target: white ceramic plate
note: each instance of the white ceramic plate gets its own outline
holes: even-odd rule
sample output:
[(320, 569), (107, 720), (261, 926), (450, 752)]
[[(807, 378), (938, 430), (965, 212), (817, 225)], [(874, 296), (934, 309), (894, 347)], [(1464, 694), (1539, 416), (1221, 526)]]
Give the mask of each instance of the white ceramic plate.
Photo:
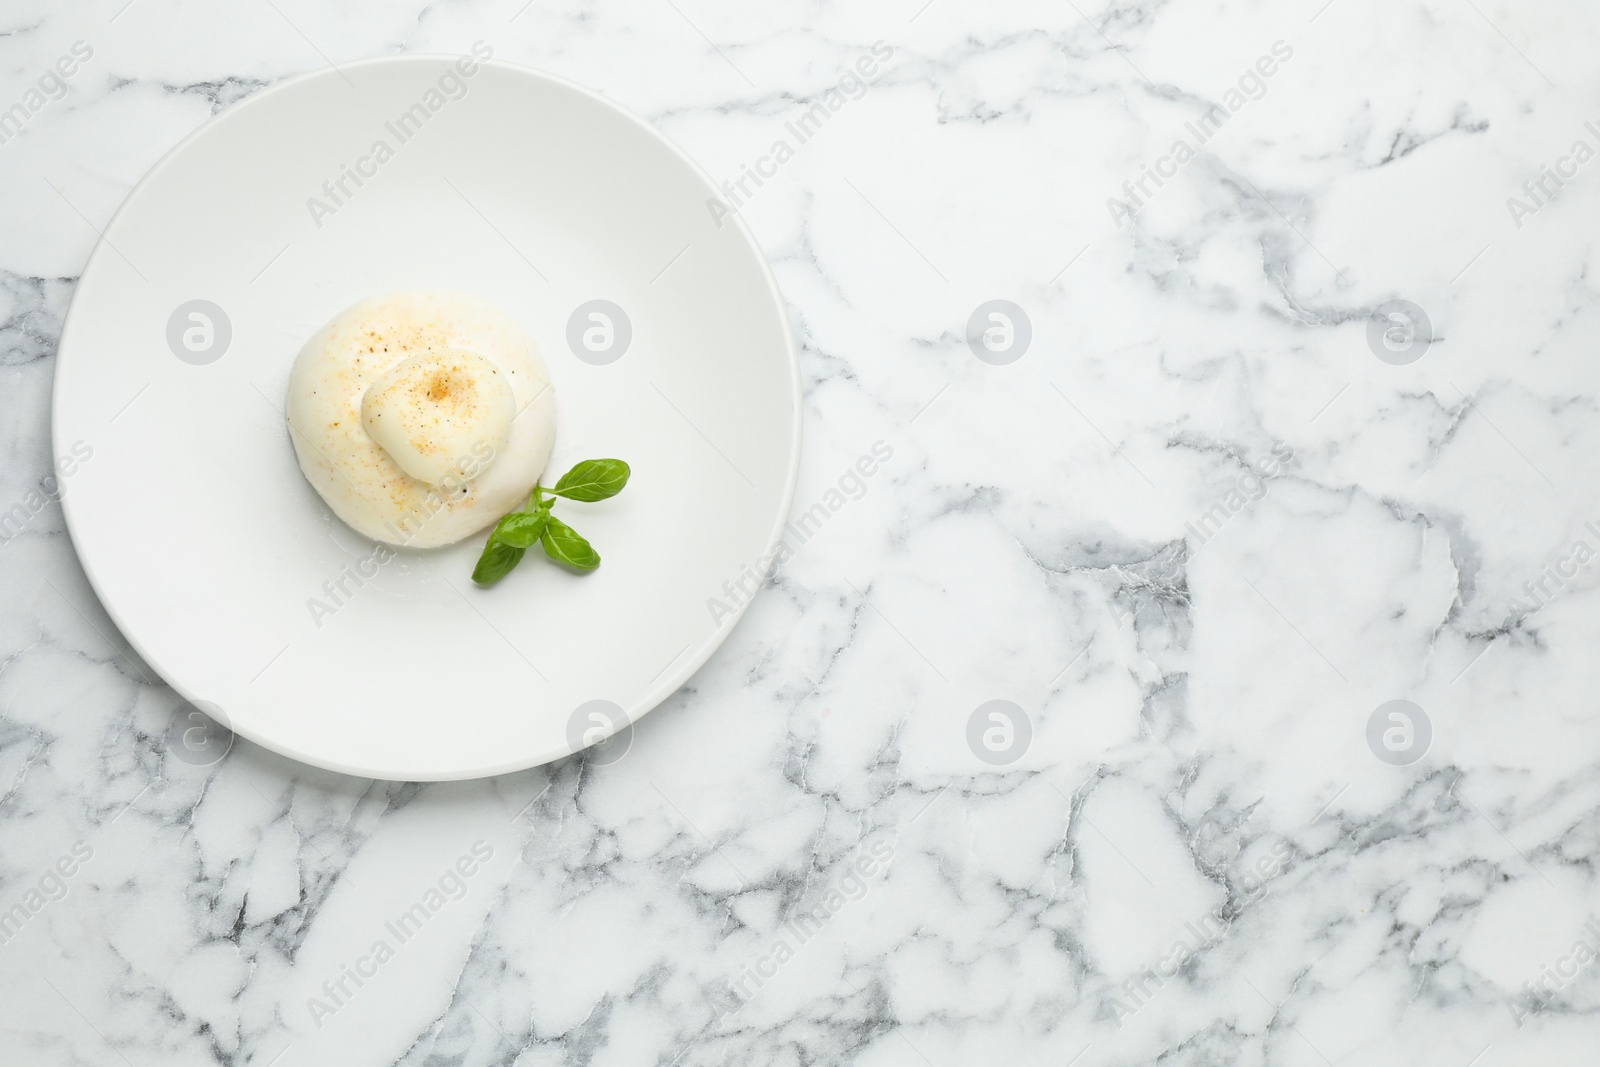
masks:
[[(129, 195), (87, 263), (62, 334), (53, 399), (57, 455), (93, 453), (65, 481), (65, 509), (77, 552), (105, 607), (137, 650), (182, 695), (265, 747), (318, 766), (385, 779), (438, 780), (495, 774), (551, 761), (637, 719), (685, 682), (727, 635), (738, 615), (713, 620), (712, 596), (739, 613), (745, 600), (723, 590), (775, 547), (794, 492), (801, 427), (797, 356), (778, 290), (759, 250), (739, 219), (713, 219), (713, 186), (686, 156), (644, 123), (588, 90), (527, 69), (433, 55), (376, 60), (287, 81), (219, 115), (166, 156)], [(403, 289), (454, 289), (483, 296), (519, 318), (542, 348), (557, 391), (556, 474), (578, 459), (615, 455), (633, 465), (632, 484), (610, 502), (561, 505), (605, 560), (587, 577), (564, 572), (534, 552), (499, 586), (481, 591), (468, 579), (484, 535), (443, 550), (407, 551), (382, 567), (366, 562), (375, 546), (338, 522), (299, 473), (281, 412), (288, 373), (302, 341), (335, 313), (365, 296)], [(569, 347), (569, 319), (595, 299), (623, 309), (632, 335), (621, 355), (605, 363), (606, 323), (580, 316), (600, 354)]]

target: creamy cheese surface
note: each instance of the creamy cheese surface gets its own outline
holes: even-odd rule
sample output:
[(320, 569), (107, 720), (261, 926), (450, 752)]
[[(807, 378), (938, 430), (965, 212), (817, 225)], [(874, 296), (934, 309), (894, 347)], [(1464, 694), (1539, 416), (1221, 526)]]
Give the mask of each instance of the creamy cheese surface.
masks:
[(291, 371), (286, 407), (290, 433), (303, 473), (337, 516), (361, 534), (392, 544), (423, 548), (453, 543), (485, 527), (521, 505), (546, 466), (554, 438), (554, 396), (548, 375), (533, 341), (515, 320), (481, 299), (448, 292), (395, 293), (365, 300), (339, 314), (305, 343)]

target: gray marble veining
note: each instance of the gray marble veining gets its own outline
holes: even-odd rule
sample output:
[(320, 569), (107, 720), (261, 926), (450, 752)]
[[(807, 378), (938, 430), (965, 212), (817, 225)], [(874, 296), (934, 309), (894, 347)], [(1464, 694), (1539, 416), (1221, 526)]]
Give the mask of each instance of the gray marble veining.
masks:
[[(14, 1), (0, 16), (0, 985), (0, 1063), (159, 1065), (905, 1064), (1586, 1065), (1600, 1036), (1596, 852), (1600, 850), (1600, 566), (1600, 300), (1593, 263), (1600, 210), (1600, 94), (1590, 74), (1600, 15), (1579, 5), (1475, 0), (1237, 2), (776, 4), (675, 0), (355, 4)], [(118, 202), (164, 151), (219, 110), (296, 73), (397, 51), (459, 52), (481, 38), (502, 58), (572, 77), (646, 117), (715, 175), (772, 260), (802, 339), (807, 431), (797, 512), (821, 500), (877, 441), (893, 454), (768, 583), (724, 648), (605, 765), (581, 758), (489, 781), (424, 786), (354, 780), (297, 765), (242, 741), (211, 767), (173, 757), (176, 701), (96, 604), (64, 530), (47, 414), (54, 350), (77, 274)]]

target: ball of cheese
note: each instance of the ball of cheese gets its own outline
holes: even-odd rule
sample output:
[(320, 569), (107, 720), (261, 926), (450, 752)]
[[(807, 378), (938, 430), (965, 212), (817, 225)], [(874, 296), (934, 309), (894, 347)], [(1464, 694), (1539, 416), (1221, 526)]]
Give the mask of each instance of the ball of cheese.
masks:
[(521, 504), (547, 463), (554, 438), (554, 396), (546, 369), (532, 340), (515, 320), (481, 299), (447, 292), (396, 293), (365, 300), (339, 314), (305, 343), (291, 371), (286, 408), (290, 432), (302, 471), (336, 515), (360, 533), (391, 544), (421, 548), (450, 544), (484, 528)]

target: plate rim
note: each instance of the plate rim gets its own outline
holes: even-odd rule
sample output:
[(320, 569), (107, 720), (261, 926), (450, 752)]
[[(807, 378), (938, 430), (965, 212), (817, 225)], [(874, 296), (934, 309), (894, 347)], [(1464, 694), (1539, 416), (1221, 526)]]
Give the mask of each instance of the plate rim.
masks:
[[(162, 154), (129, 190), (101, 230), (77, 278), (56, 346), (50, 398), (50, 442), (55, 459), (63, 455), (61, 366), (68, 353), (85, 280), (106, 255), (110, 237), (128, 208), (168, 165), (208, 130), (276, 93), (303, 82), (343, 76), (343, 70), (382, 65), (407, 65), (459, 60), (460, 54), (449, 52), (427, 52), (375, 57), (297, 74), (278, 81), (211, 116)], [(797, 490), (804, 424), (804, 396), (800, 375), (799, 348), (786, 303), (769, 261), (740, 212), (729, 212), (738, 233), (757, 264), (783, 334), (783, 349), (787, 363), (792, 427), (788, 463), (775, 520), (763, 556), (771, 557), (782, 541)], [(258, 732), (227, 721), (221, 725), (273, 753), (316, 768), (381, 781), (453, 781), (485, 778), (536, 768), (582, 751), (566, 741), (556, 750), (471, 769), (395, 778), (380, 769), (319, 757), (265, 740)], [(569, 90), (614, 113), (666, 148), (715, 196), (718, 188), (709, 174), (676, 142), (640, 116), (596, 90), (565, 77), (519, 63), (489, 57), (477, 62)], [(696, 653), (648, 689), (633, 708), (624, 708), (626, 728), (631, 728), (684, 686), (728, 639), (756, 599), (754, 595), (738, 605)], [(171, 679), (128, 628), (120, 612), (108, 598), (96, 570), (78, 546), (73, 515), (75, 493), (61, 495), (65, 529), (75, 556), (98, 602), (120, 634), (170, 689), (190, 704), (211, 703)]]

